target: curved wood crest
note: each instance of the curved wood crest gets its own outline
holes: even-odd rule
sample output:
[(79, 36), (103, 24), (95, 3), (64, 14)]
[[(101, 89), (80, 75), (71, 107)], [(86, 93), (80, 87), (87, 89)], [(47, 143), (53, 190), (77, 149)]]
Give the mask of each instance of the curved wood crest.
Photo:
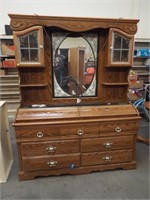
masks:
[(52, 17), (29, 15), (19, 15), (9, 14), (10, 19), (11, 17), (11, 22), (10, 24), (13, 31), (19, 31), (36, 25), (52, 27), (58, 27), (67, 30), (77, 32), (86, 31), (99, 28), (105, 28), (103, 29), (110, 28), (117, 28), (129, 34), (135, 34), (137, 31), (137, 24), (139, 20), (132, 20), (119, 18), (117, 19), (95, 18), (87, 18), (67, 17)]

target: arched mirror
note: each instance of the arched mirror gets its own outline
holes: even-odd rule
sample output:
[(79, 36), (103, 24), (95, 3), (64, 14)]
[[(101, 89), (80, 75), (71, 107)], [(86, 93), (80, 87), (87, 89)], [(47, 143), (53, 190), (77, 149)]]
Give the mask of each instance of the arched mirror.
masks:
[(82, 33), (78, 34), (76, 33), (60, 32), (56, 32), (52, 34), (53, 54), (53, 70), (54, 92), (54, 97), (66, 97), (89, 96), (96, 96), (96, 83), (97, 61), (97, 53), (98, 35), (95, 33)]

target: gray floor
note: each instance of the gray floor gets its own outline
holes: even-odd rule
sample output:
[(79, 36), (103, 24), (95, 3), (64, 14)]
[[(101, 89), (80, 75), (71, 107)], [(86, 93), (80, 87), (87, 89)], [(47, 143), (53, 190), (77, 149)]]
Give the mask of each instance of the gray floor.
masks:
[[(43, 177), (37, 178), (33, 180), (27, 181), (18, 181), (18, 168), (19, 170), (17, 151), (15, 141), (14, 130), (11, 125), (12, 119), (10, 121), (10, 131), (12, 142), (14, 157), (14, 162), (7, 182), (1, 184), (1, 199), (14, 199), (18, 200), (23, 199), (61, 199), (92, 199), (90, 200), (99, 199), (137, 199), (141, 199), (143, 200), (150, 199), (149, 192), (149, 146), (142, 143), (137, 143), (137, 151), (136, 155), (137, 165), (137, 169), (133, 170), (116, 170), (101, 172), (97, 172), (84, 175), (67, 175), (59, 176)], [(149, 123), (145, 120), (141, 120), (139, 134), (145, 134), (146, 137), (148, 137)]]

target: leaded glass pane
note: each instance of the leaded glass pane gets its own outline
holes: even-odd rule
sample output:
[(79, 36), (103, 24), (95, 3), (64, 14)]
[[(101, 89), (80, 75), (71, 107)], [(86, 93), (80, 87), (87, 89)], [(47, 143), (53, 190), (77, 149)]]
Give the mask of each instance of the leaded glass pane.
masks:
[(37, 31), (34, 32), (29, 34), (29, 36), (30, 48), (38, 48), (38, 42)]
[(27, 49), (23, 49), (19, 50), (21, 51), (21, 62), (29, 62), (29, 50)]

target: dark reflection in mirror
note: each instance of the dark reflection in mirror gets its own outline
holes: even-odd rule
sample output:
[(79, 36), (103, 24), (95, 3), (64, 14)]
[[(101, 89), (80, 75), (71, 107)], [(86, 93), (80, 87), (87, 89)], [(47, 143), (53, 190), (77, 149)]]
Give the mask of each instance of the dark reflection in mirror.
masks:
[(97, 34), (93, 34), (89, 33), (89, 34), (72, 35), (65, 33), (55, 33), (52, 35), (53, 49), (53, 66), (54, 88), (54, 97), (89, 96), (96, 96), (96, 69), (97, 65), (96, 61), (97, 53), (97, 38), (98, 40)]

